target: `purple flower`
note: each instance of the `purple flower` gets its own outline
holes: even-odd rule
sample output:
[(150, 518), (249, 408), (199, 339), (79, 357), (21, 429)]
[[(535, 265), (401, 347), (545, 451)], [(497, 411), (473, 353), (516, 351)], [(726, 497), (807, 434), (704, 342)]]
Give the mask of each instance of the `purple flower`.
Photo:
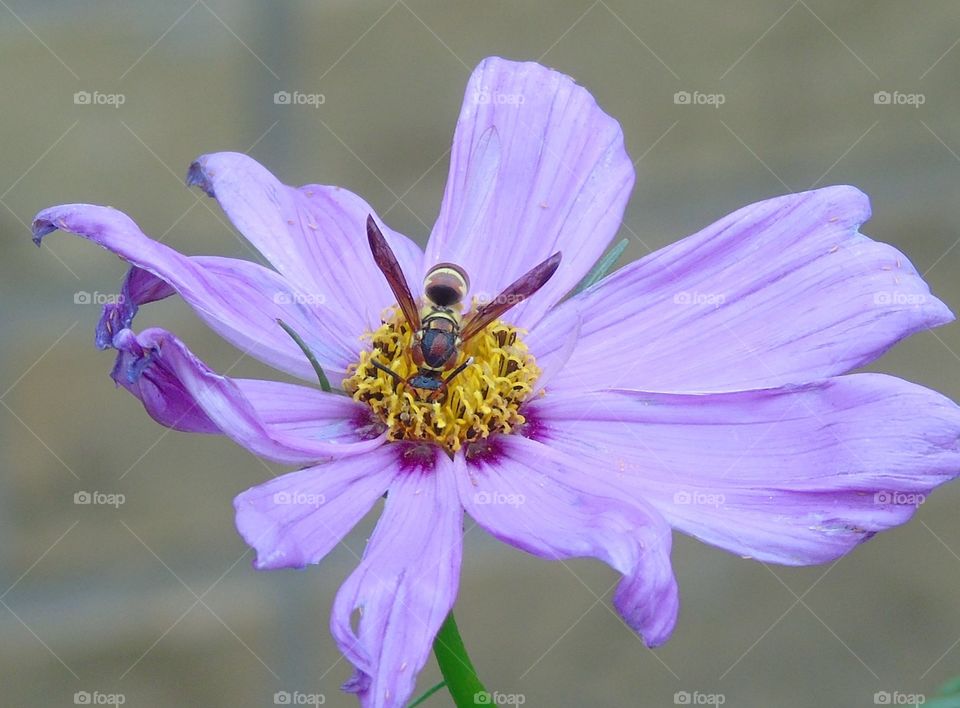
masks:
[[(378, 221), (414, 293), (421, 293), (425, 271), (440, 261), (463, 266), (477, 298), (490, 297), (555, 251), (562, 251), (562, 265), (545, 286), (463, 347), (474, 359), (442, 402), (427, 402), (369, 363), (376, 356), (406, 377), (415, 371), (407, 348), (411, 335), (366, 242), (365, 223), (372, 207), (347, 190), (326, 186), (287, 187), (249, 156), (230, 153), (204, 155), (191, 166), (187, 180), (216, 198), (233, 223), (275, 268), (213, 256), (185, 256), (148, 237), (123, 213), (103, 206), (67, 205), (46, 209), (35, 220), (36, 241), (57, 228), (88, 238), (132, 264), (117, 304), (106, 305), (96, 342), (118, 351), (112, 378), (136, 396), (156, 421), (177, 430), (225, 434), (257, 455), (304, 468), (243, 492), (235, 500), (237, 526), (263, 570), (317, 564), (386, 492), (384, 511), (359, 565), (337, 594), (330, 627), (356, 672), (347, 686), (367, 706), (403, 705), (457, 594), (464, 511), (495, 537), (544, 558), (595, 556), (624, 575), (613, 601), (627, 623), (652, 646), (666, 642), (676, 622), (679, 595), (669, 559), (672, 527), (743, 556), (790, 565), (821, 563), (839, 557), (876, 533), (905, 522), (932, 488), (956, 476), (960, 463), (960, 409), (938, 393), (887, 375), (845, 373), (871, 361), (903, 337), (954, 319), (903, 255), (858, 233), (869, 216), (868, 199), (854, 187), (838, 186), (774, 198), (741, 209), (688, 238), (631, 264), (572, 298), (564, 299), (610, 245), (635, 179), (619, 126), (570, 78), (538, 65), (490, 58), (470, 78), (454, 139), (448, 185), (426, 251)], [(174, 335), (162, 329), (131, 330), (138, 306), (176, 293), (232, 344), (282, 371), (312, 380), (312, 365), (277, 323), (280, 318), (301, 335), (343, 396), (302, 385), (230, 378), (214, 373)]]

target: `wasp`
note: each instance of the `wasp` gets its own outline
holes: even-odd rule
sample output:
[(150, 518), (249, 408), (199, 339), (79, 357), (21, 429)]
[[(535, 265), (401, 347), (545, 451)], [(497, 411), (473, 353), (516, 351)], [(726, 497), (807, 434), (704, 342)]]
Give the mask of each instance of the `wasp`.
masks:
[(407, 385), (431, 403), (445, 400), (450, 382), (473, 362), (472, 356), (456, 366), (462, 346), (511, 308), (537, 292), (555, 273), (561, 261), (561, 253), (557, 252), (533, 268), (506, 288), (492, 300), (481, 305), (465, 318), (461, 314), (464, 300), (469, 290), (469, 277), (462, 267), (451, 263), (439, 263), (431, 268), (424, 278), (423, 307), (418, 307), (395, 255), (372, 216), (368, 216), (366, 225), (369, 244), (375, 261), (384, 275), (413, 334), (409, 353), (418, 371), (406, 379), (374, 358), (369, 361), (375, 367), (391, 376), (400, 385)]

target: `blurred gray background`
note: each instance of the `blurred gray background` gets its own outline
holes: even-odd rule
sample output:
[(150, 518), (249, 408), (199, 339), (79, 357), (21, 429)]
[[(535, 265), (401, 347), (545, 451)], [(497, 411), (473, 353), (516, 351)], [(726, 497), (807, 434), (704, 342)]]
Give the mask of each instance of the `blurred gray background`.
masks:
[[(214, 203), (182, 185), (187, 165), (201, 152), (247, 151), (288, 183), (339, 183), (365, 196), (391, 225), (423, 243), (440, 205), (450, 139), (469, 70), (487, 54), (539, 60), (576, 77), (623, 126), (639, 178), (626, 218), (633, 233), (623, 263), (678, 239), (747, 202), (816, 185), (852, 182), (873, 197), (874, 216), (864, 231), (903, 250), (952, 308), (959, 309), (960, 114), (960, 8), (955, 1), (653, 1), (375, 2), (68, 2), (0, 0), (0, 232), (0, 462), (0, 706), (70, 706), (76, 693), (121, 694), (129, 706), (270, 706), (277, 691), (324, 698), (327, 706), (355, 705), (337, 689), (349, 674), (326, 629), (334, 592), (354, 564), (375, 517), (366, 520), (323, 565), (301, 572), (254, 573), (248, 550), (233, 528), (233, 495), (284, 469), (262, 463), (225, 440), (165, 431), (107, 377), (113, 357), (92, 347), (98, 295), (114, 292), (126, 268), (118, 259), (78, 239), (53, 235), (39, 251), (30, 244), (27, 225), (37, 209), (76, 200), (111, 204), (131, 214), (148, 233), (185, 252), (251, 257)], [(870, 706), (877, 691), (927, 694), (960, 670), (960, 531), (959, 484), (935, 493), (907, 526), (877, 538), (829, 568), (768, 568), (677, 536), (673, 555), (684, 603), (677, 632), (667, 647), (649, 652), (608, 609), (615, 575), (596, 561), (554, 564), (523, 556), (474, 530), (469, 534), (457, 615), (475, 662), (491, 689), (523, 695), (528, 706), (672, 706), (677, 692), (723, 695), (726, 706)], [(960, 328), (953, 326), (906, 341), (874, 366), (960, 398)], [(165, 324), (216, 369), (233, 366), (238, 354), (203, 328), (184, 305), (170, 300), (141, 312), (137, 326)], [(81, 490), (126, 495), (120, 507), (74, 504)], [(324, 95), (320, 106), (274, 104), (276, 90)], [(675, 103), (677, 91), (723, 95), (722, 106)], [(123, 106), (74, 103), (75, 92), (123, 95)], [(245, 359), (230, 370), (235, 375), (272, 376), (266, 368)], [(422, 689), (439, 679), (432, 662), (419, 678)], [(84, 291), (95, 304), (75, 302)]]

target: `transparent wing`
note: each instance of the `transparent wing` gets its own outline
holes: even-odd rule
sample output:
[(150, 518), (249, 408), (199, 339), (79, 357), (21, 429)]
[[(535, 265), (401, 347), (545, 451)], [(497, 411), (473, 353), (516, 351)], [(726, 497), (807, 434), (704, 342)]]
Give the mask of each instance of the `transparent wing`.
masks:
[(395, 255), (375, 221), (372, 215), (368, 215), (366, 226), (369, 244), (375, 261), (385, 277), (409, 325), (413, 331), (419, 330), (421, 325), (418, 307), (414, 298), (410, 291), (405, 277)]
[(557, 252), (522, 276), (506, 288), (492, 300), (479, 307), (468, 320), (461, 331), (461, 337), (463, 341), (467, 341), (481, 331), (488, 325), (511, 308), (537, 292), (553, 275), (559, 266), (561, 259), (561, 253)]

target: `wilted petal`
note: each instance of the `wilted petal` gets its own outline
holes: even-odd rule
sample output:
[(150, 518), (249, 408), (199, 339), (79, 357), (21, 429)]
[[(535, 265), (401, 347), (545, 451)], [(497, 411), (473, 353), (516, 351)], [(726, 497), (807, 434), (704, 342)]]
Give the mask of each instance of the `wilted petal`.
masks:
[(583, 474), (613, 482), (627, 495), (646, 500), (656, 507), (674, 527), (736, 553), (766, 561), (795, 565), (825, 562), (842, 555), (877, 532), (905, 522), (933, 488), (960, 473), (960, 408), (940, 394), (896, 378), (877, 374), (857, 374), (798, 387), (701, 395), (648, 393), (625, 391), (570, 396), (552, 395), (530, 404), (528, 411), (538, 440), (580, 458)]
[(340, 459), (279, 477), (245, 491), (234, 500), (237, 530), (257, 554), (254, 566), (258, 569), (296, 568), (321, 561), (364, 516), (387, 489), (399, 468), (396, 453), (392, 446), (383, 446), (366, 454)]
[(517, 436), (501, 436), (491, 443), (492, 451), (466, 461), (461, 454), (455, 460), (461, 503), (470, 515), (492, 535), (527, 552), (550, 559), (591, 556), (604, 561), (624, 575), (613, 602), (629, 626), (641, 634), (648, 645), (655, 646), (667, 641), (675, 623), (679, 604), (677, 587), (670, 562), (671, 530), (661, 516), (637, 496), (631, 497), (598, 475), (585, 475), (578, 470), (577, 460), (533, 440)]
[(113, 340), (119, 354), (112, 375), (115, 381), (140, 399), (148, 413), (161, 424), (175, 429), (196, 432), (221, 432), (259, 456), (285, 463), (301, 464), (369, 451), (381, 446), (385, 438), (370, 422), (366, 408), (347, 398), (288, 384), (274, 384), (267, 382), (235, 381), (215, 373), (189, 351), (181, 341), (165, 330), (153, 328), (136, 335), (130, 330), (122, 330)]
[[(416, 676), (427, 660), (435, 636), (454, 602), (458, 588), (462, 549), (462, 512), (449, 459), (435, 448), (400, 445), (389, 446), (398, 455), (392, 467), (400, 469), (389, 490), (382, 517), (368, 543), (361, 562), (337, 593), (330, 626), (340, 649), (356, 668), (356, 673), (344, 689), (357, 693), (363, 706), (382, 708), (405, 705), (415, 686)], [(356, 610), (359, 614), (356, 631), (351, 622)]]
[[(396, 301), (385, 279), (374, 262), (366, 236), (366, 219), (374, 211), (364, 200), (347, 190), (324, 185), (307, 185), (297, 188), (284, 185), (262, 165), (244, 154), (224, 152), (202, 155), (190, 166), (187, 184), (198, 185), (209, 195), (215, 197), (238, 230), (290, 281), (305, 291), (322, 294), (328, 306), (340, 313), (351, 334), (358, 336), (379, 326), (381, 312)], [(377, 221), (395, 253), (413, 293), (421, 293), (423, 272), (421, 250), (415, 243)]]
[(517, 63), (494, 57), (484, 60), (473, 73), (467, 87), (454, 138), (448, 180), (441, 210), (427, 246), (426, 264), (449, 260), (466, 268), (475, 292), (491, 297), (558, 249), (564, 256), (560, 267), (549, 283), (530, 300), (511, 311), (506, 318), (528, 329), (583, 278), (606, 248), (619, 227), (634, 178), (633, 166), (625, 150), (619, 124), (599, 108), (592, 96), (569, 77), (535, 63)]
[(146, 236), (128, 216), (112, 208), (82, 204), (53, 207), (40, 212), (33, 223), (37, 243), (47, 234), (58, 229), (82, 236), (113, 252), (138, 268), (127, 275), (123, 289), (131, 300), (107, 308), (96, 333), (100, 346), (108, 345), (111, 334), (129, 326), (139, 304), (170, 295), (168, 289), (156, 281), (161, 280), (177, 291), (205, 322), (226, 339), (252, 356), (280, 369), (305, 378), (314, 379), (315, 375), (304, 354), (275, 321), (281, 317), (302, 335), (334, 382), (338, 382), (360, 348), (361, 323), (349, 321), (319, 294), (297, 290), (280, 275), (254, 263), (235, 259), (201, 256), (188, 257)]
[(98, 347), (104, 350), (112, 347), (113, 337), (122, 330), (130, 328), (140, 305), (160, 300), (172, 295), (176, 292), (167, 282), (136, 266), (132, 266), (128, 271), (123, 281), (117, 302), (104, 305), (102, 314), (96, 330), (95, 340)]
[(564, 319), (566, 308), (579, 307), (583, 321), (581, 340), (568, 364), (552, 385), (575, 390), (621, 387), (645, 390), (697, 392), (765, 388), (810, 381), (843, 373), (874, 359), (899, 340), (919, 330), (944, 324), (954, 318), (945, 305), (935, 298), (907, 258), (891, 246), (870, 240), (857, 231), (870, 214), (867, 197), (853, 187), (838, 186), (775, 198), (743, 208), (698, 233), (626, 267), (560, 307), (543, 322), (544, 328)]

